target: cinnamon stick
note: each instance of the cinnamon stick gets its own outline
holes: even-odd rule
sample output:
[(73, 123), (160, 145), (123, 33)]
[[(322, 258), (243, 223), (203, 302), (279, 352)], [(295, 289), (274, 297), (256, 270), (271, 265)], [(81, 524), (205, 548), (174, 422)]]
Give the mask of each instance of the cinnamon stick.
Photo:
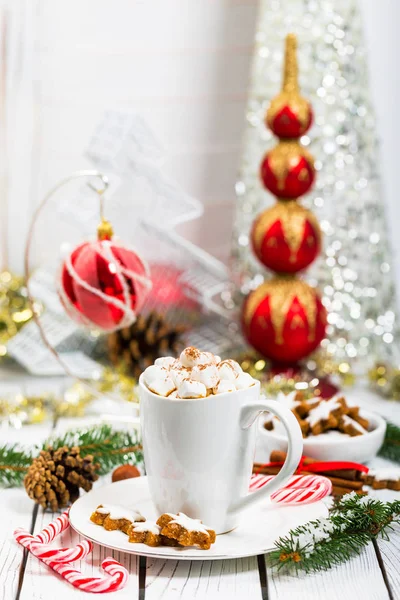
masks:
[[(329, 476), (338, 477), (354, 481), (355, 480), (361, 480), (362, 473), (354, 469), (341, 469), (339, 470), (328, 470), (323, 472), (324, 475)], [(286, 458), (286, 453), (282, 451), (276, 450), (272, 450), (270, 457), (270, 462), (284, 462)], [(313, 464), (320, 462), (316, 459), (309, 457), (304, 457), (303, 462), (304, 465)]]
[[(333, 486), (331, 495), (334, 496), (342, 496), (349, 493), (350, 489), (348, 488), (344, 488), (337, 486)], [(362, 490), (354, 490), (359, 496), (363, 496), (367, 494), (367, 492)]]
[[(363, 486), (363, 481), (354, 480), (350, 480), (345, 478), (332, 476), (327, 474), (326, 472), (318, 473), (330, 479), (334, 487), (338, 487), (347, 489), (347, 493), (353, 490), (361, 490)], [(253, 466), (253, 473), (268, 475), (276, 475), (280, 471), (281, 467), (277, 466), (266, 467), (255, 463)], [(305, 475), (314, 475), (316, 474), (306, 470), (301, 470), (298, 474)]]

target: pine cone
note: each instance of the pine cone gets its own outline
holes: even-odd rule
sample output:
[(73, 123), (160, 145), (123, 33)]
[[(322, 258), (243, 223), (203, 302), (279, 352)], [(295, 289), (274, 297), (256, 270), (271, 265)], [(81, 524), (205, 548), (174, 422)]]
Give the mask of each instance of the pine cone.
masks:
[(180, 346), (180, 336), (186, 331), (184, 326), (172, 326), (168, 324), (163, 316), (155, 312), (151, 312), (146, 316), (139, 315), (135, 323), (128, 327), (111, 333), (108, 337), (108, 352), (111, 363), (124, 366), (129, 374), (138, 377), (146, 367), (154, 363), (155, 359), (163, 355), (177, 353)]
[(44, 508), (49, 508), (53, 511), (67, 506), (79, 497), (79, 489), (83, 488), (86, 492), (91, 490), (93, 482), (99, 478), (96, 472), (99, 466), (93, 463), (93, 455), (88, 455), (82, 458), (78, 447), (69, 448), (65, 446), (55, 450), (51, 448), (41, 451), (38, 457), (33, 460), (24, 479), (24, 483), (28, 496)]

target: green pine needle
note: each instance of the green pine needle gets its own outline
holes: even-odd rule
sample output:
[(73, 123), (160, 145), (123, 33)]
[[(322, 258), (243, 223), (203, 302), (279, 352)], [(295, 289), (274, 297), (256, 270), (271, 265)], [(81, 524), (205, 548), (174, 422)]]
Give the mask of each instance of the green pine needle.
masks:
[(68, 431), (62, 436), (55, 438), (51, 438), (45, 442), (43, 448), (52, 447), (55, 449), (64, 446), (78, 446), (82, 456), (93, 455), (94, 461), (100, 465), (99, 474), (104, 475), (123, 462), (128, 462), (132, 464), (142, 463), (143, 459), (142, 448), (137, 434), (113, 429), (110, 425), (102, 425), (100, 426), (94, 426), (86, 430), (78, 431)]
[(398, 520), (400, 512), (400, 501), (385, 503), (352, 492), (343, 497), (333, 508), (328, 518), (310, 522), (291, 531), (287, 536), (279, 538), (275, 543), (276, 549), (269, 556), (270, 563), (280, 568), (288, 568), (297, 571), (313, 572), (328, 569), (335, 565), (342, 563), (359, 554), (362, 550), (371, 540), (379, 535), (387, 537), (389, 531)]
[(123, 463), (138, 464), (143, 462), (142, 447), (137, 433), (115, 430), (109, 425), (93, 426), (85, 430), (69, 431), (61, 436), (48, 439), (41, 447), (37, 447), (30, 451), (25, 451), (16, 445), (8, 445), (0, 446), (0, 486), (6, 486), (13, 487), (22, 485), (25, 474), (33, 459), (43, 449), (51, 447), (55, 449), (64, 446), (78, 446), (82, 456), (93, 455), (95, 463), (99, 464), (99, 474), (104, 475)]
[(379, 456), (400, 464), (400, 428), (392, 423), (387, 422), (387, 427), (384, 442), (379, 452)]
[(0, 447), (0, 485), (11, 487), (21, 486), (27, 469), (31, 463), (32, 459), (32, 455), (28, 452), (26, 452), (14, 445), (5, 445)]

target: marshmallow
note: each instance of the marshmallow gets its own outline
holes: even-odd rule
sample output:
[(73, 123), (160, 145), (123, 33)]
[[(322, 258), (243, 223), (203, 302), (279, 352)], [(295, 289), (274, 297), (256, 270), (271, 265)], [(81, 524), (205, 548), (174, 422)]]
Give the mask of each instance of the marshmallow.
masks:
[(156, 359), (155, 363), (144, 371), (143, 379), (148, 388), (156, 394), (166, 397), (188, 399), (202, 398), (213, 393), (218, 394), (237, 391), (235, 389), (244, 389), (256, 383), (249, 375), (244, 374), (240, 366), (236, 361), (229, 359), (221, 362), (221, 358), (210, 352), (201, 351), (195, 347), (191, 346), (183, 350), (177, 360), (172, 357), (161, 357)]
[(167, 396), (176, 389), (176, 387), (171, 377), (167, 376), (162, 378), (156, 379), (147, 384), (149, 389), (156, 394), (166, 397)]
[(182, 365), (187, 368), (191, 368), (198, 365), (210, 364), (212, 361), (210, 355), (211, 353), (202, 352), (194, 347), (189, 347), (182, 351), (179, 359)]
[(244, 389), (249, 387), (255, 384), (255, 381), (251, 375), (247, 373), (243, 372), (241, 374), (236, 377), (235, 383), (236, 389)]
[(177, 388), (182, 382), (183, 381), (190, 378), (191, 371), (188, 369), (181, 367), (180, 371), (179, 369), (172, 368), (169, 373), (174, 383)]
[(201, 398), (206, 397), (207, 393), (206, 388), (204, 384), (198, 381), (194, 381), (190, 379), (186, 379), (181, 382), (178, 388), (178, 396), (183, 399), (197, 398)]
[(238, 363), (232, 359), (224, 359), (220, 364), (220, 366), (224, 365), (229, 365), (237, 375), (239, 375), (243, 372), (242, 369)]
[(218, 383), (220, 379), (219, 373), (216, 365), (212, 364), (208, 364), (206, 365), (200, 365), (193, 367), (191, 373), (191, 377), (194, 381), (198, 381), (204, 384), (207, 389), (214, 388)]
[(207, 365), (214, 364), (214, 358), (212, 354), (207, 352), (200, 352), (200, 356), (197, 362), (197, 365)]
[(236, 388), (233, 382), (225, 380), (221, 380), (213, 389), (213, 394), (219, 394), (236, 391)]
[(154, 365), (150, 365), (152, 366), (147, 367), (143, 373), (144, 381), (148, 387), (153, 381), (158, 380), (164, 378), (168, 375), (168, 371), (164, 368)]
[(218, 366), (219, 375), (221, 380), (230, 381), (235, 381), (237, 374), (231, 365), (226, 361), (222, 361)]
[(198, 364), (201, 356), (201, 351), (192, 346), (188, 347), (181, 352), (179, 359), (182, 365), (182, 366), (190, 368)]
[(154, 365), (162, 367), (167, 369), (171, 368), (176, 361), (177, 360), (172, 357), (160, 357), (155, 360)]
[(211, 352), (209, 352), (203, 351), (205, 352), (201, 352), (201, 356), (200, 361), (198, 364), (212, 364), (216, 365), (217, 364), (221, 361), (220, 357), (215, 355)]

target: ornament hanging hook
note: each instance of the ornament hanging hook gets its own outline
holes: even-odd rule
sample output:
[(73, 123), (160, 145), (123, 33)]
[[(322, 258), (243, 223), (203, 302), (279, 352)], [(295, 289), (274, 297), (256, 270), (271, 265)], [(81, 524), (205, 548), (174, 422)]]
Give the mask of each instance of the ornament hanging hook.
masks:
[(99, 172), (96, 172), (96, 177), (100, 179), (103, 184), (103, 188), (99, 188), (95, 186), (91, 182), (87, 182), (87, 186), (93, 190), (95, 192), (101, 196), (105, 193), (109, 186), (109, 180), (107, 176)]
[[(74, 376), (49, 340), (43, 327), (40, 320), (40, 316), (31, 291), (31, 247), (34, 233), (37, 221), (42, 211), (47, 204), (57, 193), (62, 188), (70, 182), (80, 178), (96, 178), (101, 181), (102, 187), (97, 187), (90, 181), (86, 183), (93, 191), (97, 193), (100, 200), (100, 211), (103, 211), (104, 194), (109, 186), (109, 180), (107, 176), (96, 170), (81, 170), (75, 172), (61, 180), (52, 188), (48, 192), (43, 198), (33, 214), (31, 220), (26, 242), (24, 260), (24, 265), (26, 285), (28, 299), (31, 307), (33, 317), (38, 327), (42, 340), (45, 345), (55, 357), (64, 369), (67, 375)], [(77, 378), (82, 383), (93, 392), (92, 388), (81, 379)], [(104, 219), (99, 226), (99, 237), (102, 223), (107, 224)], [(113, 232), (109, 223), (109, 228), (108, 232)]]
[(103, 188), (96, 187), (91, 181), (87, 182), (87, 186), (98, 195), (99, 199), (100, 207), (100, 223), (98, 229), (98, 235), (100, 239), (112, 237), (112, 228), (110, 223), (105, 219), (104, 212), (104, 194), (109, 186), (109, 180), (107, 176), (98, 172), (97, 176), (101, 181), (103, 185)]

